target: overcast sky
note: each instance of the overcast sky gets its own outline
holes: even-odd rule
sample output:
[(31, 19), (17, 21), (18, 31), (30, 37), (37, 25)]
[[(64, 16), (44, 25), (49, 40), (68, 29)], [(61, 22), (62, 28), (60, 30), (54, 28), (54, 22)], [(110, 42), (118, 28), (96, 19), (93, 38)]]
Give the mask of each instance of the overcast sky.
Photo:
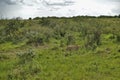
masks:
[(40, 16), (40, 17), (43, 16), (57, 16), (59, 17), (64, 16), (69, 17), (69, 16), (86, 15), (96, 16), (101, 15), (116, 15), (120, 14), (120, 0), (0, 0), (0, 16), (6, 18), (20, 17), (25, 18)]

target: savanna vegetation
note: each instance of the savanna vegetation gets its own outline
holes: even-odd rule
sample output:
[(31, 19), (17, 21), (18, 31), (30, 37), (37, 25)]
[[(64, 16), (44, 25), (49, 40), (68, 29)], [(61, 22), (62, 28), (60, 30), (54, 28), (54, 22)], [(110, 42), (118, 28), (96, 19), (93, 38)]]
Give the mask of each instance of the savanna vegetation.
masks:
[(88, 16), (78, 16), (76, 17), (67, 18), (61, 17), (63, 18), (52, 17), (42, 18), (38, 17), (34, 18), (35, 19), (30, 18), (27, 20), (23, 20), (18, 18), (9, 20), (3, 19), (0, 20), (0, 80), (120, 80), (120, 20), (119, 16), (113, 16), (115, 17), (107, 16), (92, 17)]

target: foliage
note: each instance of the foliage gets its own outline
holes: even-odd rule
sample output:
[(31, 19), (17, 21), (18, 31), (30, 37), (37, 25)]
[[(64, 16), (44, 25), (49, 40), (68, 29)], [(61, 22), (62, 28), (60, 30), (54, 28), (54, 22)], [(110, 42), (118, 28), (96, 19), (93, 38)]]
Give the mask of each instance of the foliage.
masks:
[(120, 60), (120, 29), (119, 24), (120, 26), (120, 20), (118, 16), (114, 17), (106, 16), (97, 17), (91, 16), (79, 16), (75, 17), (67, 18), (63, 17), (59, 18), (55, 17), (40, 18), (40, 17), (33, 18), (29, 18), (29, 20), (16, 19), (8, 20), (0, 20), (0, 80), (119, 80), (120, 78), (120, 64), (119, 66)]
[(18, 56), (20, 61), (19, 62), (19, 63), (24, 64), (28, 62), (31, 62), (35, 56), (34, 52), (31, 50), (27, 51), (23, 53), (22, 51), (22, 53), (18, 53), (17, 56)]

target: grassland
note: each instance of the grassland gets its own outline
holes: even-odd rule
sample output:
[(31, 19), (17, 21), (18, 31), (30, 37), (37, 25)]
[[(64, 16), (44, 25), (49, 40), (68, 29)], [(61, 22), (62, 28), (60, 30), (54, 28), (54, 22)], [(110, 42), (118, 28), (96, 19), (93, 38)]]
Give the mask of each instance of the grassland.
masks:
[(101, 18), (83, 17), (63, 18), (49, 17), (47, 18), (40, 18), (25, 20), (0, 20), (0, 80), (119, 80), (120, 78), (120, 18)]

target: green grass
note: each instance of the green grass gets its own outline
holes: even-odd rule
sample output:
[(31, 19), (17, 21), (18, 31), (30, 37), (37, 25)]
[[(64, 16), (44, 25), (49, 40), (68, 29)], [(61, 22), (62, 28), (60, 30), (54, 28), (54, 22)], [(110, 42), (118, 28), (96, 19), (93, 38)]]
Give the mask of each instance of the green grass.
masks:
[(0, 51), (7, 51), (17, 48), (19, 48), (25, 45), (27, 43), (23, 42), (15, 44), (11, 43), (13, 42), (8, 42), (6, 43), (0, 44)]
[[(39, 21), (43, 21), (41, 20), (33, 20), (29, 21), (27, 20), (23, 20), (19, 22), (17, 22), (13, 25), (10, 25), (14, 28), (18, 28), (18, 30), (11, 29), (10, 33), (5, 33), (6, 29), (6, 25), (12, 21), (7, 20), (3, 21), (2, 25), (0, 27), (0, 43), (0, 80), (119, 80), (120, 78), (120, 43), (118, 38), (118, 42), (117, 40), (117, 36), (119, 37), (120, 23), (118, 22), (120, 18), (76, 18), (72, 18), (68, 19), (64, 18), (57, 19), (47, 18), (45, 22), (48, 21), (48, 24), (44, 24)], [(100, 44), (98, 46), (95, 42), (95, 31), (97, 35), (99, 31), (101, 32), (100, 40)], [(72, 45), (72, 47), (71, 51), (66, 49), (71, 45)], [(24, 22), (24, 26), (20, 27), (20, 26), (22, 22)], [(77, 46), (79, 46), (79, 49), (73, 49)], [(84, 47), (86, 46), (86, 43), (88, 47)], [(7, 26), (8, 28), (11, 26)], [(92, 44), (90, 43), (88, 42), (92, 42)]]
[[(29, 79), (36, 80), (36, 79), (43, 80), (67, 80), (88, 80), (119, 80), (120, 78), (120, 74), (119, 69), (120, 71), (120, 64), (119, 66), (120, 60), (119, 61), (120, 55), (117, 54), (119, 53), (113, 53), (115, 54), (109, 53), (111, 54), (104, 53), (101, 55), (102, 54), (92, 53), (90, 50), (88, 53), (74, 52), (64, 52), (60, 50), (56, 51), (46, 50), (36, 50), (36, 55), (34, 59), (30, 63), (22, 64), (18, 64), (18, 62), (17, 61), (14, 65), (11, 61), (5, 60), (4, 62), (0, 62), (1, 66), (0, 67), (1, 74), (0, 75), (2, 80), (6, 80), (7, 74), (10, 74), (10, 73), (7, 72), (11, 72), (12, 77), (13, 76), (21, 76), (13, 79), (15, 80), (20, 78), (23, 79), (24, 79), (23, 75), (22, 74), (18, 72), (18, 74), (17, 75), (16, 70), (20, 70), (24, 72), (22, 73), (25, 74), (25, 78), (27, 80), (31, 80)], [(66, 53), (70, 55), (66, 56), (65, 55)], [(17, 59), (12, 59), (12, 61), (16, 60)], [(35, 72), (36, 68), (38, 72)]]

